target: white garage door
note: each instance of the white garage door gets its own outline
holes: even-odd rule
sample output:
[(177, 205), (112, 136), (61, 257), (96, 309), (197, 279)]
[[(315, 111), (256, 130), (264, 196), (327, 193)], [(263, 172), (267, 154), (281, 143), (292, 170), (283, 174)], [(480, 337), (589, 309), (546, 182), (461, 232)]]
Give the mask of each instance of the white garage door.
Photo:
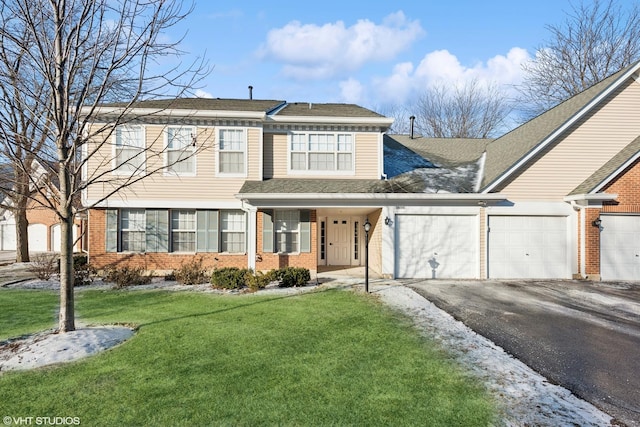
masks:
[(28, 236), (29, 252), (47, 252), (47, 226), (43, 224), (32, 224), (28, 226)]
[(601, 265), (600, 270), (602, 280), (640, 280), (640, 216), (622, 215), (601, 215), (600, 255), (601, 259)]
[(571, 277), (571, 269), (568, 250), (567, 217), (555, 216), (489, 216), (488, 220), (489, 232), (488, 259), (489, 269), (488, 274), (490, 278), (550, 278), (563, 279)]
[(395, 234), (396, 249), (395, 276), (399, 278), (478, 278), (478, 216), (450, 215), (397, 215), (395, 223), (396, 227)]
[(16, 229), (15, 224), (0, 224), (0, 250), (11, 250), (16, 251)]

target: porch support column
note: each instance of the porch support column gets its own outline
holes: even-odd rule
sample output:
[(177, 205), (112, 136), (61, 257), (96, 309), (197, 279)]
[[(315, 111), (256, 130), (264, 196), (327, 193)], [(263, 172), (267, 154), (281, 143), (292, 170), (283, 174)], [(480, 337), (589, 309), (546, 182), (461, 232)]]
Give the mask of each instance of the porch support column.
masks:
[(248, 263), (247, 267), (255, 271), (256, 266), (257, 244), (257, 208), (247, 203), (246, 202), (244, 208), (248, 214), (247, 241), (247, 253)]

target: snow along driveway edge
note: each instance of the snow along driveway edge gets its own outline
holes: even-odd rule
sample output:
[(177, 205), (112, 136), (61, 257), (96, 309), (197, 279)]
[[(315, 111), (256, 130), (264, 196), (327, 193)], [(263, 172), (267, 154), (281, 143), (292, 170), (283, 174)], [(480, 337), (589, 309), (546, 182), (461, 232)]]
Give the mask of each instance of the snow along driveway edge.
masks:
[(612, 418), (589, 403), (578, 398), (565, 388), (551, 384), (542, 376), (489, 340), (473, 331), (461, 322), (457, 320), (414, 291), (401, 285), (378, 286), (373, 287), (372, 292), (379, 296), (384, 303), (409, 315), (422, 334), (442, 343), (443, 347), (454, 355), (460, 363), (482, 381), (498, 403), (503, 425), (508, 426), (534, 425), (539, 426), (602, 426), (611, 425)]

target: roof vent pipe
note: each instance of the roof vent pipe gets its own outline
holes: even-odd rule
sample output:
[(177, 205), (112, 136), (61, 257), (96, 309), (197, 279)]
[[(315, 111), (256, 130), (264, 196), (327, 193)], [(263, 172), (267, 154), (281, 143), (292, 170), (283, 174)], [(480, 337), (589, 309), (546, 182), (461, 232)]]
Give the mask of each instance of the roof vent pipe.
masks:
[(415, 116), (413, 115), (411, 116), (410, 117), (410, 138), (413, 139), (414, 139), (414, 128)]
[(252, 94), (253, 88), (254, 87), (250, 85), (248, 86), (249, 92), (249, 99), (252, 100), (253, 98)]

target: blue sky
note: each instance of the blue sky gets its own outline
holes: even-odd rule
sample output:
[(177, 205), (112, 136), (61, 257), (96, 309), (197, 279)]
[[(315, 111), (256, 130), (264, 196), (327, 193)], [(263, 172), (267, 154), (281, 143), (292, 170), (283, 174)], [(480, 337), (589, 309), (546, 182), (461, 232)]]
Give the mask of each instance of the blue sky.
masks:
[(214, 68), (202, 86), (199, 96), (227, 98), (248, 98), (248, 85), (253, 85), (253, 98), (311, 102), (349, 102), (375, 109), (383, 105), (405, 103), (423, 88), (437, 81), (452, 82), (473, 79), (496, 82), (508, 88), (521, 81), (521, 65), (550, 36), (544, 25), (562, 23), (571, 7), (569, 0), (538, 0), (534, 2), (504, 1), (439, 1), (427, 0), (404, 2), (370, 0), (365, 2), (325, 0), (321, 2), (277, 1), (258, 1), (227, 2), (196, 0), (194, 11), (175, 32), (187, 31), (182, 47), (193, 55), (204, 55)]

